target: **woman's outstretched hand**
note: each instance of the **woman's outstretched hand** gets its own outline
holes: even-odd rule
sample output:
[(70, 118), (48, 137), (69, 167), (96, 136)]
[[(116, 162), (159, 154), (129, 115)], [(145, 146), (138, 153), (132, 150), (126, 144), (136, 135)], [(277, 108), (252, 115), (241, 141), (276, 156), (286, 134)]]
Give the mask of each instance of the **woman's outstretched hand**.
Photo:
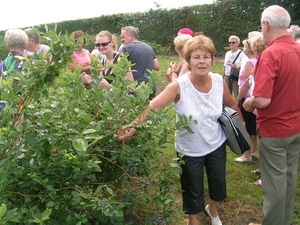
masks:
[(122, 126), (122, 127), (118, 132), (118, 141), (122, 143), (123, 144), (125, 144), (125, 141), (129, 138), (133, 136), (136, 132), (136, 129), (131, 126), (133, 125), (124, 125), (126, 126)]

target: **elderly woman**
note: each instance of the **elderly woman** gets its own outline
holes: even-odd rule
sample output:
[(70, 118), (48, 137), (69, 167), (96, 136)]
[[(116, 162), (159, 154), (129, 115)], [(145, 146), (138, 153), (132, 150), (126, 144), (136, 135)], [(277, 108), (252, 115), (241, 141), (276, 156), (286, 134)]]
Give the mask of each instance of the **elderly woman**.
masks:
[[(192, 116), (193, 120), (198, 120), (197, 124), (190, 122), (189, 127), (195, 132), (191, 135), (186, 129), (181, 128), (176, 131), (175, 140), (176, 151), (178, 155), (183, 154), (182, 174), (180, 176), (182, 190), (183, 204), (183, 209), (189, 216), (189, 225), (198, 225), (196, 214), (205, 211), (209, 216), (213, 225), (222, 225), (218, 215), (217, 208), (219, 202), (225, 199), (226, 195), (226, 149), (225, 145), (226, 137), (218, 121), (224, 104), (238, 111), (241, 118), (241, 114), (236, 102), (231, 95), (226, 84), (223, 80), (221, 75), (210, 72), (213, 62), (213, 58), (215, 54), (215, 48), (211, 39), (204, 36), (196, 36), (187, 41), (183, 49), (183, 55), (191, 71), (181, 76), (172, 82), (155, 98), (151, 101), (149, 105), (143, 113), (129, 125), (123, 126), (118, 133), (118, 140), (124, 144), (126, 140), (134, 135), (136, 130), (131, 126), (135, 124), (142, 124), (148, 119), (150, 110), (158, 111), (170, 104), (173, 104), (178, 119), (180, 115)], [(205, 207), (204, 198), (204, 168), (205, 166), (208, 181), (209, 195), (209, 204)]]
[[(255, 58), (258, 59), (259, 55), (266, 49), (266, 45), (263, 39), (263, 36), (261, 35), (254, 35), (256, 36), (252, 37), (250, 42), (249, 42)], [(247, 81), (243, 83), (243, 84), (240, 90), (240, 93), (248, 92), (250, 98), (251, 97), (252, 97), (253, 90), (255, 85), (254, 80), (255, 70), (253, 70)], [(255, 182), (254, 181), (254, 185), (259, 186), (263, 185), (262, 184), (262, 181), (263, 180), (259, 179)], [(260, 173), (260, 168), (257, 169), (252, 171), (254, 173), (259, 175), (261, 172)], [(256, 120), (256, 109), (253, 113), (253, 117), (254, 115)], [(245, 154), (250, 154), (249, 153), (247, 150), (242, 157), (245, 157)], [(244, 106), (244, 100), (243, 103), (242, 110), (245, 111)], [(245, 116), (246, 127), (247, 129), (247, 120)], [(252, 158), (253, 157), (253, 153), (251, 153)]]
[(5, 34), (4, 39), (9, 51), (9, 53), (7, 57), (0, 63), (0, 75), (3, 79), (4, 78), (8, 77), (13, 70), (21, 71), (21, 64), (23, 59), (25, 59), (24, 55), (25, 47), (28, 42), (28, 38), (26, 34), (23, 30), (19, 29), (10, 29), (5, 32)]
[[(240, 73), (238, 82), (239, 88), (239, 93), (236, 99), (237, 102), (241, 111), (246, 124), (246, 129), (250, 137), (252, 144), (251, 149), (247, 151), (240, 157), (235, 158), (234, 161), (239, 162), (252, 162), (252, 157), (257, 158), (257, 134), (256, 119), (256, 115), (251, 112), (246, 111), (242, 106), (245, 99), (251, 96), (249, 91), (250, 87), (249, 82), (250, 77), (252, 74), (257, 62), (257, 58), (254, 53), (251, 47), (252, 43), (256, 40), (254, 35), (253, 37), (245, 39), (243, 42), (244, 47), (243, 50), (248, 58), (248, 60), (245, 65), (244, 69)], [(262, 33), (257, 34), (262, 37)]]
[(223, 71), (222, 74), (231, 94), (234, 93), (235, 97), (238, 95), (238, 80), (232, 79), (230, 76), (230, 72), (231, 68), (239, 70), (243, 69), (243, 67), (242, 63), (243, 59), (247, 57), (243, 51), (239, 50), (238, 45), (239, 47), (240, 41), (239, 37), (233, 35), (229, 37), (229, 46), (230, 50), (226, 52), (225, 56), (224, 65)]

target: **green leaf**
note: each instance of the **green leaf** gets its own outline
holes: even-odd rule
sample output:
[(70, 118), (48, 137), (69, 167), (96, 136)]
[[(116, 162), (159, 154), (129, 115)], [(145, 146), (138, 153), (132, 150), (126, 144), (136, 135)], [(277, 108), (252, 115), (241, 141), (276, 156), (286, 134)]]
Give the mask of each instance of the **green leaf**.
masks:
[(120, 222), (124, 220), (124, 215), (122, 210), (120, 209), (116, 212), (115, 217), (115, 219)]
[(50, 37), (50, 38), (54, 38), (58, 35), (53, 31), (50, 31), (46, 32), (46, 35)]
[(112, 189), (108, 187), (106, 187), (107, 192), (111, 195), (113, 196), (114, 193)]
[(20, 216), (17, 212), (17, 210), (19, 209), (15, 208), (11, 210), (9, 210), (7, 211), (4, 218), (6, 221), (13, 222), (17, 223), (20, 222)]
[(4, 159), (0, 160), (0, 169), (3, 169), (7, 167), (8, 159)]
[(1, 204), (0, 209), (0, 218), (4, 218), (3, 217), (5, 214), (7, 210), (7, 206), (5, 204)]
[(85, 153), (86, 151), (88, 146), (88, 142), (85, 140), (80, 138), (76, 138), (78, 139), (74, 139), (72, 142), (72, 145), (78, 154), (78, 155), (82, 155), (84, 151)]
[(46, 206), (47, 207), (51, 207), (55, 206), (55, 202), (51, 201), (47, 203)]
[(7, 172), (2, 170), (1, 172), (0, 170), (0, 184), (4, 183), (6, 181), (7, 177)]
[(183, 126), (183, 128), (187, 130), (189, 134), (193, 134), (194, 133), (192, 129), (188, 126)]
[(85, 134), (89, 134), (97, 132), (97, 130), (93, 129), (90, 129), (86, 130), (82, 133)]
[(54, 189), (52, 185), (45, 185), (46, 189), (50, 190), (48, 191), (53, 191)]
[(35, 140), (34, 136), (28, 133), (25, 135), (25, 142), (30, 145), (34, 144)]
[(50, 217), (49, 216), (51, 215), (52, 211), (51, 209), (48, 209), (44, 211), (41, 216), (41, 220), (44, 221), (49, 219)]

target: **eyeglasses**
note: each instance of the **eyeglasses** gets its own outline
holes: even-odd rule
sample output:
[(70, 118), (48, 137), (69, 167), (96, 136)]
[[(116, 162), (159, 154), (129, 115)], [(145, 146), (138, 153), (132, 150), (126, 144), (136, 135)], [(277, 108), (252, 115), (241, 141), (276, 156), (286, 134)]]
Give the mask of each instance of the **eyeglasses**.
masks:
[(96, 48), (97, 47), (101, 47), (99, 46), (105, 47), (110, 43), (112, 42), (110, 40), (109, 42), (101, 43), (95, 43)]
[(227, 42), (230, 44), (235, 44), (237, 42)]

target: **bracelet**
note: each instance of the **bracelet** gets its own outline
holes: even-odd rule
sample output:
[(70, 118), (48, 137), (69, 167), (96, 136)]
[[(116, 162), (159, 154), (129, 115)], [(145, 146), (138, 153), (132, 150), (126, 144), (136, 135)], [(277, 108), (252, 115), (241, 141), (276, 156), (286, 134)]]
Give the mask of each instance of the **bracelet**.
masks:
[(169, 74), (176, 73), (174, 74), (178, 75), (176, 71), (171, 71), (171, 73)]
[(245, 121), (244, 120), (242, 124), (245, 125), (246, 125)]

